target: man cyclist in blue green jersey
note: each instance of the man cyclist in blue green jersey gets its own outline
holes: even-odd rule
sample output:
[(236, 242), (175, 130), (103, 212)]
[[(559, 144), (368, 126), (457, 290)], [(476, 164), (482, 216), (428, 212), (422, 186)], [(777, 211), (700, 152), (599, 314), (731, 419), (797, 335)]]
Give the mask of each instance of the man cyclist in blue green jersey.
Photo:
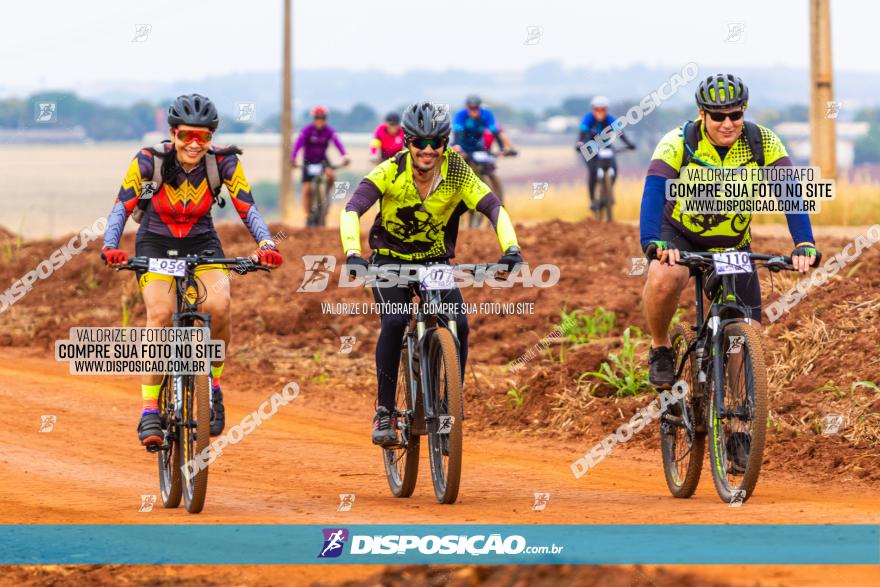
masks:
[[(741, 79), (731, 74), (716, 74), (702, 81), (695, 94), (699, 117), (666, 134), (657, 145), (648, 169), (641, 203), (640, 224), (640, 241), (647, 257), (658, 257), (650, 263), (643, 296), (647, 321), (652, 337), (652, 346), (649, 353), (649, 379), (656, 387), (670, 387), (674, 381), (673, 355), (667, 329), (678, 306), (679, 295), (688, 282), (690, 270), (677, 264), (681, 251), (721, 251), (729, 249), (751, 251), (750, 214), (683, 214), (680, 201), (666, 201), (665, 186), (667, 180), (678, 179), (680, 170), (687, 166), (732, 167), (791, 166), (792, 162), (779, 138), (768, 128), (743, 120), (748, 104), (748, 89)], [(791, 262), (802, 274), (816, 261), (817, 252), (808, 214), (792, 213), (785, 216), (794, 245)], [(753, 272), (735, 275), (735, 288), (743, 304), (750, 308), (752, 325), (759, 330), (761, 318), (761, 296), (757, 274)]]

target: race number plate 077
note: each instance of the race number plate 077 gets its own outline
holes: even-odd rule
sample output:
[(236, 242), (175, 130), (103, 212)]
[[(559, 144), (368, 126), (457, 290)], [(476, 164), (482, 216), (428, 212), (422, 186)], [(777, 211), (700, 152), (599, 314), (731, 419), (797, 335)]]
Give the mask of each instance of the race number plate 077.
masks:
[(186, 265), (186, 261), (182, 259), (149, 258), (148, 272), (178, 277), (181, 277), (185, 275)]
[(448, 265), (433, 265), (420, 268), (418, 276), (423, 290), (446, 290), (455, 288), (455, 279), (453, 266)]
[(729, 274), (752, 273), (752, 268), (750, 260), (749, 253), (737, 251), (714, 253), (713, 258), (716, 274), (720, 275)]

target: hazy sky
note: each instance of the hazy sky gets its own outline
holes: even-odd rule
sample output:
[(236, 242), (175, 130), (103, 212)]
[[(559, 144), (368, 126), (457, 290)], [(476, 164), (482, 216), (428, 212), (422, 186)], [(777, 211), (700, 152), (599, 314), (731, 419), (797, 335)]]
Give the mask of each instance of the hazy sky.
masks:
[[(570, 66), (614, 67), (635, 64), (679, 66), (692, 60), (709, 69), (722, 65), (807, 67), (808, 63), (808, 0), (713, 2), (699, 1), (636, 2), (468, 0), (426, 2), (359, 0), (294, 0), (295, 66), (305, 68), (342, 67), (400, 72), (409, 69), (429, 69), (512, 70), (555, 58)], [(108, 0), (15, 2), (0, 0), (4, 15), (0, 47), (3, 74), (0, 89), (27, 92), (43, 88), (79, 88), (101, 81), (198, 79), (207, 75), (280, 68), (281, 0), (232, 1)], [(849, 0), (832, 0), (834, 63), (837, 70), (880, 71), (875, 51), (868, 49), (880, 14), (878, 3)], [(725, 42), (729, 23), (744, 23), (741, 42)], [(536, 44), (525, 44), (528, 26), (543, 26), (543, 35)], [(135, 24), (150, 25), (149, 36), (142, 42), (135, 42)]]

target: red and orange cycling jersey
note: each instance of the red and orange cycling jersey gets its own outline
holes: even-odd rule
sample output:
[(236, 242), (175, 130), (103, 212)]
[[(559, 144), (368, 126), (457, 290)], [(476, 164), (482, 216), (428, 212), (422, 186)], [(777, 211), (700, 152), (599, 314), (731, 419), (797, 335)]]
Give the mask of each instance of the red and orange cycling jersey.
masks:
[[(175, 165), (166, 175), (157, 193), (153, 195), (146, 207), (139, 231), (180, 238), (215, 232), (211, 211), (214, 199), (210, 189), (204, 159), (190, 171), (186, 171), (172, 159), (174, 155), (166, 155), (166, 165)], [(148, 149), (142, 149), (132, 161), (123, 180), (113, 208), (108, 218), (104, 247), (117, 248), (126, 221), (137, 205), (144, 183), (152, 180), (154, 164), (158, 161)], [(260, 243), (272, 239), (269, 231), (255, 204), (249, 184), (243, 173), (240, 161), (235, 154), (216, 156), (220, 175), (236, 210), (256, 241)]]

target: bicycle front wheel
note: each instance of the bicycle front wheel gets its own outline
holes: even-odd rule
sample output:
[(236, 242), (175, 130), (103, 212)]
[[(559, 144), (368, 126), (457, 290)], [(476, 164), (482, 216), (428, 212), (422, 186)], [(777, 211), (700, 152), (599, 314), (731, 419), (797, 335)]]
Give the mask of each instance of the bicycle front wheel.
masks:
[(435, 496), (440, 503), (449, 504), (454, 503), (457, 499), (461, 474), (462, 448), (463, 403), (461, 373), (456, 343), (451, 332), (445, 328), (438, 328), (432, 331), (428, 346), (428, 359), (426, 367), (430, 371), (428, 376), (435, 417), (428, 425), (429, 452)]
[(162, 420), (162, 426), (164, 433), (165, 447), (159, 450), (157, 455), (160, 484), (160, 494), (165, 508), (175, 508), (179, 506), (182, 494), (181, 473), (181, 463), (180, 444), (174, 436), (166, 433), (174, 424), (174, 414), (173, 381), (171, 375), (165, 375), (158, 399), (159, 410)]
[(203, 509), (207, 490), (210, 435), (210, 401), (208, 375), (197, 375), (186, 378), (184, 386), (183, 417), (180, 427), (180, 444), (183, 449), (183, 495), (187, 512), (198, 513)]
[(693, 495), (698, 485), (705, 453), (705, 445), (706, 433), (704, 423), (704, 407), (698, 396), (699, 392), (697, 377), (696, 360), (694, 352), (686, 353), (696, 337), (689, 324), (679, 323), (672, 330), (670, 334), (676, 370), (685, 362), (678, 382), (688, 385), (686, 395), (679, 401), (668, 405), (660, 420), (660, 430), (661, 450), (665, 479), (670, 492), (675, 498), (687, 498)]
[(710, 462), (716, 490), (722, 501), (729, 503), (736, 501), (744, 502), (751, 496), (757, 483), (763, 458), (768, 412), (768, 385), (763, 349), (759, 336), (751, 326), (745, 323), (733, 323), (725, 327), (722, 338), (723, 384), (723, 402), (718, 404), (714, 387), (710, 388), (709, 419), (710, 449)]
[(610, 172), (606, 172), (603, 182), (603, 204), (607, 222), (612, 223), (612, 209), (614, 201), (613, 194), (613, 180)]
[(411, 497), (417, 482), (420, 447), (420, 437), (413, 428), (423, 426), (424, 416), (420, 400), (413, 404), (413, 395), (411, 391), (412, 380), (409, 361), (409, 350), (404, 346), (401, 355), (401, 360), (397, 380), (396, 403), (398, 410), (405, 406), (405, 412), (396, 415), (400, 437), (400, 445), (383, 449), (383, 458), (387, 480), (392, 493), (395, 497)]

